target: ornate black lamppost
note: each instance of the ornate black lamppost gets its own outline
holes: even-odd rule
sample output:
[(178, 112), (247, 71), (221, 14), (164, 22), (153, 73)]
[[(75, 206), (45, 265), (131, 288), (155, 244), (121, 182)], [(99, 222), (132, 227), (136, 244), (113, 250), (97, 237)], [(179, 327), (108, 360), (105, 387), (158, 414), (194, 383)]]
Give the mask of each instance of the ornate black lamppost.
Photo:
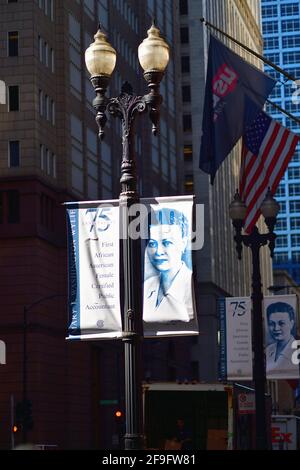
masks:
[(264, 342), (263, 326), (262, 303), (263, 297), (262, 290), (259, 253), (261, 247), (268, 244), (269, 246), (271, 257), (273, 257), (276, 236), (274, 229), (276, 222), (276, 218), (279, 211), (279, 205), (272, 195), (270, 188), (261, 207), (261, 211), (265, 219), (265, 222), (269, 230), (269, 233), (259, 233), (256, 224), (249, 235), (242, 234), (243, 221), (246, 215), (247, 207), (242, 201), (237, 190), (234, 199), (229, 208), (229, 212), (235, 231), (235, 241), (239, 259), (241, 259), (242, 249), (243, 244), (251, 249), (252, 257), (252, 306), (253, 318), (252, 322), (253, 334), (252, 342), (253, 346), (254, 356), (253, 377), (255, 385), (256, 419), (256, 449), (268, 449), (267, 425), (266, 416), (265, 393), (266, 374), (265, 367)]
[(124, 332), (123, 337), (125, 352), (125, 388), (126, 422), (125, 449), (142, 449), (142, 409), (141, 386), (141, 340), (142, 336), (141, 273), (141, 261), (140, 240), (133, 240), (127, 232), (132, 218), (128, 215), (128, 207), (139, 202), (139, 195), (137, 191), (137, 178), (135, 161), (134, 136), (134, 122), (137, 115), (149, 111), (149, 115), (152, 122), (152, 133), (157, 133), (162, 97), (159, 93), (159, 85), (169, 60), (169, 48), (165, 41), (160, 37), (160, 31), (153, 24), (148, 31), (148, 36), (140, 45), (138, 51), (139, 62), (144, 71), (144, 76), (149, 88), (149, 93), (143, 96), (134, 96), (132, 88), (127, 82), (123, 85), (120, 96), (107, 99), (105, 95), (108, 84), (116, 62), (116, 52), (109, 43), (99, 24), (99, 29), (95, 36), (95, 40), (86, 51), (85, 56), (86, 63), (96, 95), (93, 105), (97, 112), (96, 120), (99, 127), (99, 138), (104, 138), (104, 127), (107, 120), (106, 112), (121, 119), (122, 127), (122, 140), (123, 150), (121, 166), (120, 220), (123, 243), (124, 294)]

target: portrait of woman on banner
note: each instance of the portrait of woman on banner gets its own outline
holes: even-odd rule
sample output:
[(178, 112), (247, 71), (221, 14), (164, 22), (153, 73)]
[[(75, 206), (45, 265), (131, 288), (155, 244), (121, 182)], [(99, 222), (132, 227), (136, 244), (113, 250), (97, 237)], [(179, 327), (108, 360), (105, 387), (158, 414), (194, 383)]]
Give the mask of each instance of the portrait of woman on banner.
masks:
[(145, 253), (145, 270), (143, 316), (144, 322), (160, 322), (165, 323), (174, 321), (189, 322), (194, 318), (193, 283), (191, 265), (191, 252), (189, 248), (190, 230), (188, 218), (182, 211), (168, 207), (164, 207), (156, 210), (151, 209), (148, 219), (148, 238)]
[(266, 359), (266, 372), (268, 378), (289, 378), (291, 379), (299, 377), (299, 365), (293, 362), (293, 353), (295, 352), (296, 330), (296, 324), (295, 309), (289, 303), (280, 301), (276, 302), (270, 303), (266, 309), (267, 335), (267, 346), (265, 351)]

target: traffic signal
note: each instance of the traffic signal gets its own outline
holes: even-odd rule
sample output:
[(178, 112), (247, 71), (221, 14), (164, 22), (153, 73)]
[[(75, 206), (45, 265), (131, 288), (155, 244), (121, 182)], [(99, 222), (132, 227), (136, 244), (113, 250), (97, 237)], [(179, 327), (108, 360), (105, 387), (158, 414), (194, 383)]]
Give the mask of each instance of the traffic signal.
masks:
[(121, 448), (122, 444), (123, 437), (125, 433), (124, 413), (123, 412), (121, 409), (117, 409), (114, 411), (115, 425), (115, 435), (117, 439), (117, 444), (118, 448)]
[(19, 430), (18, 426), (16, 425), (17, 424), (13, 425), (13, 433), (16, 434)]
[(120, 409), (116, 409), (114, 412), (115, 421), (118, 432), (121, 433), (123, 432), (124, 422), (124, 415), (122, 410)]

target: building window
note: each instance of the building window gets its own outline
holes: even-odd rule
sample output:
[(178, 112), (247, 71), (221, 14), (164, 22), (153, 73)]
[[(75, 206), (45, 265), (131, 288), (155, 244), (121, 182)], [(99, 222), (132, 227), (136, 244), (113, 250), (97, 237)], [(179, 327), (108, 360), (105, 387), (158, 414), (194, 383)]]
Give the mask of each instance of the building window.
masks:
[(277, 236), (276, 241), (276, 248), (284, 248), (288, 246), (288, 239), (286, 235), (279, 235), (281, 236)]
[(193, 154), (193, 148), (192, 144), (185, 144), (184, 147), (184, 159), (185, 161), (189, 161), (192, 160)]
[(57, 176), (57, 162), (56, 155), (54, 154), (52, 154), (52, 174), (53, 178), (56, 178)]
[(179, 3), (179, 7), (180, 15), (187, 15), (188, 13), (188, 0), (180, 0)]
[(296, 263), (300, 263), (300, 251), (296, 251), (292, 252), (292, 262)]
[(291, 201), (290, 204), (290, 213), (296, 213), (300, 212), (300, 201)]
[(278, 49), (279, 47), (279, 41), (278, 37), (268, 37), (263, 39), (264, 44), (264, 48), (265, 50), (269, 49)]
[(180, 30), (180, 40), (182, 44), (188, 44), (189, 42), (189, 28), (187, 27), (181, 27)]
[(274, 258), (274, 264), (279, 264), (288, 262), (288, 253), (286, 252), (282, 252), (278, 253), (275, 253)]
[(290, 184), (289, 187), (289, 196), (300, 196), (300, 184)]
[(49, 6), (50, 17), (53, 22), (54, 20), (54, 0), (49, 0), (50, 5)]
[(19, 86), (9, 86), (8, 89), (9, 101), (8, 105), (9, 107), (9, 111), (19, 111)]
[(51, 70), (54, 74), (55, 68), (55, 64), (54, 51), (51, 47), (50, 54), (51, 66)]
[(8, 190), (7, 192), (8, 212), (8, 223), (19, 223), (20, 221), (20, 198), (19, 191), (15, 190)]
[(300, 245), (300, 236), (299, 234), (295, 234), (291, 236), (291, 241), (292, 247), (299, 247)]
[[(298, 19), (295, 19), (291, 20), (286, 20), (282, 21), (281, 25), (282, 27), (282, 32), (293, 32), (291, 31), (299, 32), (300, 28), (300, 20)], [(277, 31), (275, 31), (277, 34), (278, 30), (278, 24), (277, 26)]]
[(53, 126), (54, 124), (55, 126), (55, 103), (52, 99), (51, 101), (50, 114), (50, 120)]
[(291, 221), (291, 230), (298, 230), (299, 232), (300, 228), (300, 218), (296, 217), (292, 217), (294, 218), (291, 218), (290, 223)]
[(273, 5), (269, 6), (263, 6), (262, 9), (262, 16), (263, 18), (272, 17), (276, 17), (278, 13), (277, 6), (278, 5)]
[(289, 4), (285, 4), (281, 5), (281, 16), (295, 16), (299, 15), (299, 4), (297, 3), (293, 3)]
[(268, 34), (277, 34), (278, 32), (278, 22), (276, 21), (267, 21), (269, 22), (264, 22), (262, 26), (263, 28), (263, 35)]
[(48, 121), (50, 119), (50, 115), (49, 102), (49, 96), (47, 95), (45, 95), (44, 105), (45, 109), (45, 117)]
[(181, 69), (182, 73), (189, 73), (190, 71), (190, 57), (188, 56), (182, 56), (181, 59)]
[(290, 48), (299, 48), (300, 46), (300, 35), (293, 35), (291, 36), (283, 36), (282, 39), (282, 47), (283, 49)]
[[(283, 64), (295, 64), (297, 65), (300, 61), (300, 52), (298, 51), (293, 51), (289, 52), (283, 53)], [(274, 61), (272, 62), (279, 63), (279, 59), (278, 61)]]
[(277, 219), (276, 226), (276, 230), (274, 231), (286, 231), (287, 229), (287, 220), (284, 218), (279, 218), (281, 219)]
[(183, 86), (182, 87), (182, 98), (183, 102), (191, 102), (191, 89), (190, 85), (185, 85)]
[(276, 197), (284, 197), (285, 195), (285, 186), (284, 184), (280, 184), (277, 189), (276, 193)]
[(189, 175), (191, 174), (185, 176), (185, 184), (184, 182), (185, 189), (185, 193), (188, 194), (192, 194), (194, 189), (194, 186), (193, 175)]
[(270, 96), (271, 99), (281, 98), (281, 83), (280, 86), (275, 86)]
[(51, 173), (51, 166), (50, 153), (49, 149), (46, 149), (46, 164), (47, 174), (50, 175)]
[(18, 56), (18, 31), (11, 31), (13, 32), (8, 32), (8, 55), (11, 57)]
[(190, 114), (186, 115), (183, 115), (183, 131), (186, 132), (191, 132), (192, 130), (192, 118)]
[(48, 229), (53, 230), (54, 228), (54, 218), (55, 204), (53, 200), (47, 195), (43, 193), (41, 194), (40, 207), (40, 216), (41, 224), (48, 228)]
[(43, 91), (41, 90), (39, 90), (39, 112), (41, 116), (43, 116), (44, 104)]
[(279, 53), (273, 52), (271, 53), (269, 53), (265, 54), (265, 57), (270, 61), (274, 63), (279, 63), (280, 59), (280, 57)]
[(288, 178), (289, 180), (296, 179), (300, 179), (300, 167), (290, 167), (288, 170)]
[(43, 61), (43, 41), (41, 37), (42, 36), (38, 36), (38, 41), (39, 55), (39, 59), (42, 63)]
[(286, 212), (286, 202), (282, 201), (279, 202), (280, 208), (280, 209), (279, 213), (281, 214)]
[(40, 147), (40, 166), (41, 170), (44, 170), (45, 168), (45, 158), (44, 149), (44, 145), (41, 144)]
[(50, 66), (49, 65), (49, 46), (47, 42), (44, 42), (44, 46), (45, 60), (44, 62), (46, 67)]
[(19, 141), (10, 141), (9, 144), (9, 163), (8, 161), (9, 167), (19, 167), (20, 165), (20, 145)]
[(18, 0), (7, 0), (7, 3), (17, 3)]
[(300, 150), (298, 150), (294, 153), (291, 163), (296, 163), (300, 162)]

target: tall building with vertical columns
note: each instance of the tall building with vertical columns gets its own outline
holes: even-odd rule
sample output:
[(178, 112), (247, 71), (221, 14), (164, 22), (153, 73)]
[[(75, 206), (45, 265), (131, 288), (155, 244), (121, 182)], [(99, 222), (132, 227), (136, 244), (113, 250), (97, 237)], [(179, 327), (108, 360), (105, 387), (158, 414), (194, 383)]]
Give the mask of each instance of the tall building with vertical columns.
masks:
[[(135, 93), (144, 95), (147, 88), (137, 56), (138, 45), (146, 36), (153, 16), (170, 46), (178, 44), (177, 12), (172, 1), (158, 2), (141, 2), (133, 0), (20, 0), (14, 1), (0, 0), (0, 15), (1, 59), (0, 79), (5, 83), (7, 98), (5, 104), (0, 104), (0, 240), (1, 311), (0, 322), (1, 338), (7, 345), (7, 363), (2, 369), (0, 400), (0, 448), (8, 448), (11, 444), (11, 403), (23, 400), (23, 365), (27, 365), (27, 396), (32, 402), (34, 429), (28, 433), (28, 439), (38, 443), (56, 445), (60, 448), (87, 448), (112, 445), (113, 425), (113, 409), (98, 406), (106, 391), (117, 399), (121, 385), (118, 367), (123, 370), (122, 355), (112, 350), (104, 366), (99, 344), (70, 344), (65, 341), (67, 323), (66, 240), (63, 202), (73, 200), (91, 200), (117, 198), (120, 191), (119, 177), (122, 149), (120, 121), (112, 119), (107, 122), (105, 140), (100, 144), (92, 102), (95, 95), (85, 67), (84, 52), (91, 42), (100, 22), (117, 52), (117, 66), (109, 87), (109, 94), (118, 96), (123, 82), (130, 81)], [(181, 180), (178, 148), (182, 143), (178, 115), (181, 111), (178, 89), (179, 58), (174, 53), (161, 86), (164, 101), (161, 110), (160, 136), (151, 136), (151, 123), (147, 116), (142, 116), (137, 125), (136, 147), (140, 192), (142, 196), (179, 194)], [(23, 309), (27, 307), (27, 356), (23, 355)], [(110, 375), (99, 383), (99, 370), (105, 366)], [(100, 422), (106, 431), (108, 442), (100, 434)], [(106, 411), (110, 417), (107, 424), (102, 422)], [(16, 444), (22, 438), (16, 434)]]
[[(240, 160), (241, 145), (240, 141), (218, 170), (213, 187), (209, 181), (209, 177), (199, 169), (199, 159), (201, 135), (202, 116), (204, 100), (204, 88), (210, 30), (199, 21), (202, 17), (255, 51), (262, 52), (262, 38), (260, 28), (260, 4), (256, 1), (229, 0), (225, 2), (221, 0), (208, 1), (180, 0), (180, 21), (183, 121), (184, 147), (183, 151), (185, 190), (196, 195), (196, 201), (205, 204), (205, 240), (204, 247), (196, 256), (197, 285), (199, 294), (199, 315), (201, 335), (198, 342), (194, 347), (194, 368), (199, 370), (198, 377), (203, 380), (215, 380), (218, 374), (218, 346), (219, 330), (217, 301), (220, 296), (247, 296), (251, 294), (251, 258), (247, 249), (243, 248), (243, 262), (238, 261), (233, 240), (234, 233), (228, 213), (229, 205), (239, 184)], [(272, 277), (271, 266), (268, 250), (263, 249), (261, 259), (261, 271), (265, 290), (270, 285)], [(248, 61), (262, 68), (258, 60), (224, 36), (211, 30), (220, 39), (229, 47)]]

